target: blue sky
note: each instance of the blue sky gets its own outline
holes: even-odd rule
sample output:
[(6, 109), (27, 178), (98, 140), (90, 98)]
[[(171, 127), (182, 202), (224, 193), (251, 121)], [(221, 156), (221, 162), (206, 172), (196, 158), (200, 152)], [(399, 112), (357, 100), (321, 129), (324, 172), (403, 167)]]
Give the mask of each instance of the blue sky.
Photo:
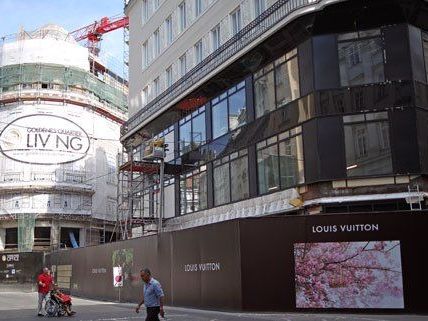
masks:
[[(69, 31), (71, 31), (87, 25), (105, 16), (109, 17), (123, 13), (123, 0), (0, 0), (0, 37), (18, 32), (21, 26), (26, 30), (32, 31), (43, 25), (50, 23), (54, 23), (60, 25)], [(120, 29), (104, 35), (101, 45), (101, 50), (102, 54), (115, 57), (110, 60), (117, 60), (116, 64), (122, 63), (123, 57), (123, 30)]]

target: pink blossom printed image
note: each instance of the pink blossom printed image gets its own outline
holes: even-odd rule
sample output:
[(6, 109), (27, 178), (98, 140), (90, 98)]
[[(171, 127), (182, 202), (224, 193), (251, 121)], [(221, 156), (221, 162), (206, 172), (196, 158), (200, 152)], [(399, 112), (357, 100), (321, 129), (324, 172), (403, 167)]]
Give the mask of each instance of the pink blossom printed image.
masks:
[(294, 243), (296, 302), (296, 308), (390, 308), (397, 309), (404, 308), (402, 273), (400, 245), (400, 241), (368, 241), (364, 242), (341, 242), (319, 243)]

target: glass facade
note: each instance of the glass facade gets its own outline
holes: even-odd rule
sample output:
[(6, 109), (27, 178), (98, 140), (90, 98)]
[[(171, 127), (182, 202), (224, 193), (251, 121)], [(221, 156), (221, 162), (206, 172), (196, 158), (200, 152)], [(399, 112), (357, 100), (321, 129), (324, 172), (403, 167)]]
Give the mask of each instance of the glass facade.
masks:
[(246, 149), (244, 149), (214, 161), (213, 183), (214, 187), (214, 205), (216, 206), (247, 198), (249, 197), (248, 170), (248, 153)]
[(245, 124), (247, 115), (246, 112), (246, 100), (245, 83), (244, 81), (231, 88), (226, 92), (212, 100), (212, 117), (213, 139), (215, 139)]
[(392, 173), (392, 163), (389, 128), (388, 115), (386, 111), (379, 113), (372, 113), (347, 116), (343, 116), (345, 138), (346, 158), (347, 174), (349, 177), (356, 176), (371, 175), (388, 174)]
[(179, 135), (180, 155), (184, 154), (206, 143), (206, 134), (205, 105), (195, 111), (191, 114), (179, 121)]
[[(401, 81), (390, 81), (384, 67), (387, 47), (382, 32), (377, 29), (330, 36), (328, 43), (334, 64), (335, 82), (331, 89), (318, 89), (315, 79), (308, 81), (299, 69), (299, 58), (302, 68), (309, 62), (314, 63), (312, 55), (298, 57), (297, 49), (291, 50), (253, 74), (253, 84), (242, 81), (222, 92), (214, 85), (206, 91), (210, 103), (197, 109), (176, 123), (177, 133), (172, 130), (164, 134), (170, 149), (179, 146), (179, 150), (167, 155), (167, 161), (177, 164), (196, 164), (196, 170), (176, 176), (176, 191), (180, 190), (180, 209), (177, 213), (185, 214), (246, 199), (252, 197), (266, 194), (329, 178), (336, 180), (350, 178), (388, 175), (394, 173), (391, 146), (391, 122), (387, 112), (378, 112), (398, 105), (406, 107), (406, 99), (411, 99), (411, 87)], [(422, 34), (425, 63), (428, 71), (428, 34)], [(330, 138), (338, 145), (337, 149), (333, 146), (331, 156), (327, 157), (324, 149)], [(318, 124), (337, 124), (336, 131), (325, 128), (317, 128)], [(327, 168), (331, 159), (338, 171)], [(332, 121), (316, 122), (314, 118), (325, 120), (331, 117)], [(213, 41), (217, 41), (217, 34), (213, 34)], [(208, 195), (207, 185), (213, 195)], [(310, 50), (316, 51), (315, 44)], [(254, 101), (248, 101), (252, 95)], [(255, 121), (249, 122), (255, 116)]]
[(384, 65), (384, 52), (380, 30), (372, 30), (343, 34), (338, 36), (338, 49), (340, 73), (340, 81), (342, 86), (351, 86), (362, 85), (372, 83), (385, 82)]
[(205, 209), (207, 206), (207, 183), (206, 166), (201, 166), (196, 170), (191, 172), (180, 176), (180, 213), (181, 215)]
[(282, 133), (260, 142), (257, 145), (257, 160), (258, 186), (259, 194), (263, 194), (275, 191), (281, 189), (285, 189), (300, 184), (304, 183), (304, 174), (303, 145), (301, 131), (301, 127), (296, 128)]
[(256, 119), (300, 97), (299, 74), (297, 52), (296, 48), (281, 57), (274, 62), (266, 66), (254, 74), (254, 87), (255, 105)]

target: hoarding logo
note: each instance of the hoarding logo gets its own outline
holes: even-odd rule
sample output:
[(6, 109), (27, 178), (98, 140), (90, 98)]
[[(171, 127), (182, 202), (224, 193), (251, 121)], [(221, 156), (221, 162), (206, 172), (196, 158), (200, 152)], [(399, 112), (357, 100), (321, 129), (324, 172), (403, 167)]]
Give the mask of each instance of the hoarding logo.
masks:
[(16, 119), (5, 127), (0, 134), (0, 151), (7, 157), (16, 161), (31, 164), (50, 165), (74, 162), (86, 156), (90, 146), (89, 135), (78, 125), (70, 120), (60, 116), (41, 114), (33, 114)]

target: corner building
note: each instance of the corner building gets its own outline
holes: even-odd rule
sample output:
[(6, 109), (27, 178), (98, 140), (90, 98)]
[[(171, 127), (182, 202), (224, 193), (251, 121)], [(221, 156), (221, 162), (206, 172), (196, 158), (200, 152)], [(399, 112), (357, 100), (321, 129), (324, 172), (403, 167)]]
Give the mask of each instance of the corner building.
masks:
[[(376, 1), (294, 0), (269, 1), (257, 0), (209, 1), (205, 0), (165, 1), (130, 0), (124, 10), (130, 18), (130, 91), (129, 96), (130, 118), (122, 128), (121, 140), (134, 160), (141, 159), (144, 137), (164, 137), (168, 147), (166, 162), (180, 169), (167, 179), (165, 189), (165, 230), (170, 231), (194, 227), (237, 218), (278, 214), (283, 215), (392, 212), (426, 208), (428, 159), (428, 14), (428, 4), (424, 1), (380, 0)], [(157, 187), (153, 185), (135, 190), (144, 205), (157, 196)], [(132, 213), (136, 217), (152, 217), (156, 214), (154, 206), (141, 206)]]

